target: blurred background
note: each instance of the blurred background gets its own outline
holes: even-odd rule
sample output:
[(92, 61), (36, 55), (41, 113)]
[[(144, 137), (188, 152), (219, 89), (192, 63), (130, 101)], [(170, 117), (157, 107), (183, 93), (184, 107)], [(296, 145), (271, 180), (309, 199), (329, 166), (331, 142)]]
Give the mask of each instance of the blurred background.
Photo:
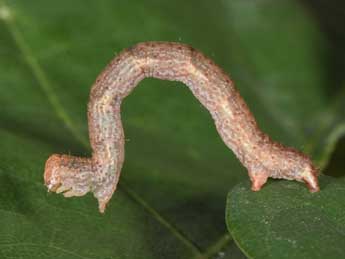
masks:
[(0, 257), (11, 256), (30, 258), (207, 258), (240, 258), (245, 257), (227, 232), (224, 217), (226, 195), (239, 181), (249, 181), (246, 171), (222, 142), (208, 113), (182, 83), (145, 78), (121, 106), (126, 138), (126, 158), (118, 190), (112, 198), (105, 215), (98, 214), (96, 201), (91, 194), (81, 198), (65, 199), (57, 194), (47, 194), (42, 180), (45, 160), (52, 153), (63, 153), (90, 157), (86, 112), (90, 88), (96, 77), (110, 60), (123, 49), (144, 41), (172, 41), (190, 44), (211, 58), (230, 75), (255, 116), (261, 128), (275, 139), (308, 153), (325, 174), (339, 177), (344, 174), (345, 134), (345, 30), (345, 3), (341, 1), (272, 0), (164, 1), (152, 0), (50, 1), (0, 0), (0, 187), (0, 219), (3, 225), (0, 229)]

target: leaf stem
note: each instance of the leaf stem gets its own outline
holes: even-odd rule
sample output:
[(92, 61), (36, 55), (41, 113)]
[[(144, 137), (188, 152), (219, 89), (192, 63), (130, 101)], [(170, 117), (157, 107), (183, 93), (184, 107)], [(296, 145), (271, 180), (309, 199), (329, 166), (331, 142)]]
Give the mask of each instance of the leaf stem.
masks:
[(205, 252), (201, 255), (200, 256), (196, 256), (195, 259), (205, 259), (210, 258), (210, 257), (218, 252), (233, 240), (229, 233), (226, 233), (220, 237), (216, 242), (207, 248)]

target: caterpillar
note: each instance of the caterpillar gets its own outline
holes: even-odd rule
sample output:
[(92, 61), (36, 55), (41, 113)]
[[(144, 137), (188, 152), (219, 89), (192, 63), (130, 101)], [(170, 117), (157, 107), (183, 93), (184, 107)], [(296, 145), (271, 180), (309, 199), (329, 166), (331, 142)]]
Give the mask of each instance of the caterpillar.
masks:
[(193, 94), (208, 111), (214, 120), (217, 131), (224, 142), (247, 169), (252, 184), (251, 189), (256, 192), (264, 185), (268, 177), (295, 180), (306, 183), (311, 192), (319, 192), (318, 171), (308, 156), (293, 148), (284, 146), (274, 141), (266, 134), (260, 130), (254, 117), (238, 91), (226, 73), (202, 53), (187, 45), (173, 42), (144, 42), (127, 49), (116, 56), (97, 78), (91, 90), (88, 106), (88, 122), (90, 142), (93, 151), (91, 159), (66, 155), (54, 154), (50, 156), (45, 165), (44, 180), (49, 191), (61, 193), (66, 197), (79, 196), (92, 192), (98, 201), (100, 213), (103, 213), (118, 184), (122, 166), (124, 161), (124, 131), (122, 126), (120, 110), (122, 101), (144, 78), (151, 77), (166, 80), (179, 81), (187, 85)]

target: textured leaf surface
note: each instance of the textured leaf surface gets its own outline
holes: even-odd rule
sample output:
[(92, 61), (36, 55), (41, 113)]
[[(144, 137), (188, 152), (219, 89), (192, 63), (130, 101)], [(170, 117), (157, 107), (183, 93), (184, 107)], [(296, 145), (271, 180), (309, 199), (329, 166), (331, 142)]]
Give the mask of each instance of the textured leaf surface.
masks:
[(320, 178), (321, 191), (313, 194), (309, 193), (302, 184), (293, 182), (281, 181), (267, 184), (263, 190), (258, 193), (250, 192), (248, 184), (239, 184), (228, 194), (226, 216), (228, 228), (236, 242), (247, 255), (252, 258), (343, 258), (345, 254), (345, 206), (344, 202), (345, 188), (345, 178), (340, 179), (324, 176)]
[[(44, 163), (44, 158), (53, 150), (38, 141), (33, 141), (25, 137), (14, 136), (10, 133), (1, 130), (0, 135), (2, 140), (1, 151), (2, 162), (0, 170), (1, 205), (0, 210), (1, 223), (0, 234), (0, 258), (150, 258), (154, 257), (163, 258), (187, 258), (193, 256), (192, 250), (172, 234), (170, 230), (158, 223), (156, 219), (149, 214), (123, 191), (117, 191), (116, 201), (109, 209), (105, 215), (101, 215), (94, 207), (95, 200), (89, 195), (83, 199), (66, 200), (56, 195), (47, 193), (46, 189), (43, 185), (40, 172)], [(18, 147), (17, 156), (7, 154), (5, 150), (11, 150), (14, 145)], [(23, 156), (27, 158), (24, 162), (18, 159)]]
[(90, 155), (87, 133), (86, 108), (90, 86), (108, 61), (119, 51), (138, 42), (152, 40), (178, 41), (191, 44), (212, 58), (231, 75), (264, 130), (283, 142), (305, 150), (319, 162), (326, 161), (338, 138), (342, 134), (341, 95), (324, 95), (328, 77), (322, 58), (328, 47), (315, 22), (302, 7), (294, 1), (213, 1), (163, 1), (151, 0), (143, 1), (79, 0), (43, 1), (8, 0), (0, 2), (0, 171), (1, 175), (0, 220), (5, 227), (0, 229), (0, 246), (3, 257), (30, 258), (184, 258), (200, 257), (238, 258), (243, 256), (230, 238), (225, 238), (224, 203), (227, 191), (246, 176), (245, 170), (220, 140), (209, 115), (182, 84), (149, 79), (144, 80), (123, 105), (122, 115), (126, 134), (126, 159), (119, 188), (110, 203), (105, 216), (98, 215), (96, 202), (92, 197), (65, 199), (57, 195), (47, 194), (42, 181), (44, 162), (50, 153), (67, 153), (86, 156)]

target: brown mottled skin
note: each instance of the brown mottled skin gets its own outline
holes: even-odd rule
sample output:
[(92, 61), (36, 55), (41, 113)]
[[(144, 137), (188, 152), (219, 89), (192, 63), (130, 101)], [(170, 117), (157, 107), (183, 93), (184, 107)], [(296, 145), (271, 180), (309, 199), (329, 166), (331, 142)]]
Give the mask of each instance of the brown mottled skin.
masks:
[(187, 45), (178, 43), (160, 42), (147, 42), (138, 44), (124, 51), (116, 57), (112, 61), (98, 77), (92, 88), (88, 108), (88, 117), (90, 141), (93, 151), (92, 158), (81, 158), (65, 155), (54, 154), (47, 160), (44, 177), (45, 183), (50, 191), (63, 192), (65, 197), (81, 196), (91, 191), (98, 200), (100, 212), (104, 212), (106, 205), (116, 188), (124, 159), (124, 134), (121, 120), (120, 109), (122, 100), (133, 90), (142, 79), (149, 77), (182, 82), (188, 86), (196, 98), (207, 108), (215, 122), (216, 127), (222, 139), (247, 169), (252, 183), (252, 191), (258, 191), (266, 181), (268, 177), (304, 181), (311, 192), (319, 191), (317, 176), (317, 171), (308, 157), (295, 149), (286, 147), (272, 140), (260, 130), (252, 114), (232, 82), (225, 72), (203, 54)]

